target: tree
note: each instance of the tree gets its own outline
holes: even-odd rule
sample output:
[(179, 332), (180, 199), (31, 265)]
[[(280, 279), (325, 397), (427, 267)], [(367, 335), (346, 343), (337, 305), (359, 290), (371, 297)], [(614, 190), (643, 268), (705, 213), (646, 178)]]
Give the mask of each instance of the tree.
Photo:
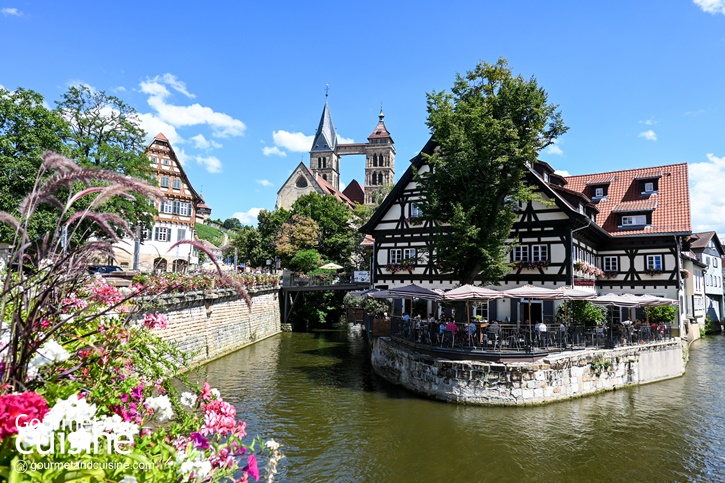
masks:
[(304, 249), (296, 252), (289, 261), (289, 268), (294, 271), (304, 273), (308, 273), (317, 269), (322, 263), (322, 259), (319, 254), (315, 249)]
[(497, 282), (509, 272), (506, 241), (517, 217), (510, 200), (529, 200), (533, 195), (524, 182), (524, 177), (537, 158), (538, 152), (550, 144), (567, 130), (555, 105), (548, 104), (546, 93), (533, 78), (526, 80), (519, 75), (514, 77), (505, 59), (499, 59), (496, 64), (480, 63), (463, 77), (458, 74), (451, 93), (435, 92), (427, 95), (428, 125), (438, 148), (432, 155), (423, 155), (431, 167), (430, 171), (416, 173), (416, 181), (423, 185), (427, 196), (420, 203), (424, 219), (442, 225), (435, 236), (436, 253), (431, 254), (433, 260), (463, 283), (472, 283), (477, 277), (485, 283)]
[[(87, 86), (72, 86), (63, 95), (61, 101), (56, 102), (58, 111), (69, 123), (71, 134), (69, 141), (70, 154), (80, 166), (99, 168), (149, 181), (154, 173), (146, 154), (145, 133), (141, 127), (137, 111), (118, 98), (101, 91), (94, 90)], [(152, 222), (153, 207), (146, 198), (135, 194), (133, 199), (119, 198), (104, 206), (105, 210), (120, 215), (133, 225), (140, 221), (148, 225)]]
[[(41, 164), (41, 155), (47, 151), (63, 153), (67, 152), (64, 144), (70, 134), (68, 123), (57, 113), (44, 107), (44, 100), (42, 95), (31, 90), (19, 89), (12, 92), (0, 87), (0, 211), (16, 215), (21, 200), (32, 191), (36, 177)], [(57, 219), (53, 213), (43, 208), (39, 208), (28, 229), (28, 235), (32, 240), (41, 234), (49, 232), (56, 224)], [(0, 225), (0, 241), (12, 241), (12, 230), (5, 225)]]
[(286, 265), (289, 265), (294, 256), (301, 250), (315, 249), (319, 246), (321, 232), (317, 223), (312, 219), (306, 216), (295, 214), (290, 220), (281, 227), (275, 242), (275, 251)]
[(228, 218), (223, 222), (222, 226), (226, 229), (234, 230), (238, 230), (242, 228), (243, 226), (240, 220), (236, 218)]
[(557, 309), (557, 316), (562, 319), (565, 317), (578, 323), (582, 323), (588, 326), (593, 326), (602, 325), (606, 323), (607, 307), (597, 305), (585, 300), (570, 300), (559, 305)]
[(249, 262), (252, 267), (264, 266), (266, 262), (267, 257), (262, 245), (261, 236), (257, 228), (250, 226), (241, 226), (234, 237), (230, 241), (230, 246), (224, 255), (232, 257), (236, 247), (237, 251), (238, 260)]
[(648, 321), (669, 323), (674, 321), (678, 310), (677, 306), (671, 306), (664, 305), (660, 306), (648, 306), (644, 308), (645, 315)]
[(275, 241), (278, 233), (281, 228), (291, 217), (291, 213), (283, 207), (274, 211), (261, 210), (258, 216), (258, 230), (261, 240), (261, 246), (266, 258), (274, 260), (278, 257), (275, 247)]
[(351, 262), (351, 256), (355, 247), (355, 239), (356, 233), (350, 222), (352, 212), (349, 207), (332, 196), (310, 193), (297, 199), (292, 207), (292, 213), (309, 217), (318, 224), (320, 231), (320, 242), (317, 249), (324, 259), (336, 262), (343, 265), (349, 266)]

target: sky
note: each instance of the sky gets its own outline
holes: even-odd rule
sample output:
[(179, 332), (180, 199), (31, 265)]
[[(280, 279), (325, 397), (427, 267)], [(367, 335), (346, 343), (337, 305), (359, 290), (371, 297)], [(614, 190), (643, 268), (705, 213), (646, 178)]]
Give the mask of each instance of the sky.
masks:
[[(341, 140), (364, 142), (375, 126), (381, 105), (396, 148), (396, 180), (431, 135), (426, 125), (426, 93), (450, 89), (457, 75), (473, 68), (481, 59), (494, 64), (499, 57), (507, 58), (513, 73), (535, 78), (561, 112), (569, 131), (539, 156), (563, 174), (579, 174), (688, 162), (693, 232), (713, 230), (725, 235), (725, 0), (611, 0), (607, 2), (557, 1), (502, 1), (276, 2), (223, 1), (197, 2), (127, 0), (123, 2), (27, 0), (0, 0), (0, 86), (13, 90), (20, 87), (40, 92), (52, 108), (70, 85), (85, 84), (121, 98), (136, 109), (150, 140), (161, 131), (172, 143), (194, 188), (203, 195), (215, 219), (234, 217), (253, 225), (260, 209), (274, 209), (277, 192), (299, 162), (309, 163), (309, 149), (324, 106), (326, 87), (334, 125)], [(364, 180), (364, 159), (360, 156), (341, 158), (341, 183)]]

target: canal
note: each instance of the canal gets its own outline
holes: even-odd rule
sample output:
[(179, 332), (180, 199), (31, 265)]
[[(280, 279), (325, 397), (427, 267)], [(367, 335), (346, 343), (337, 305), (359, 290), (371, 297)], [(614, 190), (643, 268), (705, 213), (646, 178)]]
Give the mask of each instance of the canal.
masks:
[(285, 454), (276, 482), (370, 482), (589, 481), (725, 481), (725, 337), (711, 337), (695, 343), (684, 378), (539, 407), (525, 408), (490, 408), (459, 406), (422, 399), (390, 384), (372, 374), (367, 345), (361, 332), (351, 329), (344, 331), (279, 334), (202, 367), (201, 374), (237, 408), (239, 416), (248, 422), (248, 433), (276, 438)]

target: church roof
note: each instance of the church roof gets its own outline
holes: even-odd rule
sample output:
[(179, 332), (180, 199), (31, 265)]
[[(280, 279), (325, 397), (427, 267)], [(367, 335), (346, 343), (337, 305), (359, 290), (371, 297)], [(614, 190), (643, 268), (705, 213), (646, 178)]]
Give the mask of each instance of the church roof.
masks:
[(337, 136), (332, 121), (327, 100), (326, 100), (324, 108), (310, 152), (318, 152), (333, 151), (337, 145)]
[(342, 194), (352, 201), (359, 204), (364, 204), (365, 196), (364, 190), (356, 180), (352, 180), (348, 186), (343, 190)]
[(315, 175), (315, 180), (325, 193), (333, 196), (339, 201), (346, 204), (351, 208), (354, 208), (355, 203), (351, 200), (344, 194), (334, 187), (326, 180), (319, 175)]
[(392, 138), (386, 127), (384, 123), (384, 114), (381, 107), (379, 117), (379, 121), (375, 128), (370, 136), (368, 136), (368, 140), (384, 138), (390, 138), (392, 144)]

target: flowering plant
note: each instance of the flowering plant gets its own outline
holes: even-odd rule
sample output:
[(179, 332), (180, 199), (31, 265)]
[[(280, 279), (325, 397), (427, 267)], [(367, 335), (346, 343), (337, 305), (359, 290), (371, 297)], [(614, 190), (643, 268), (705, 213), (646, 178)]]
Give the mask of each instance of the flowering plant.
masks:
[(662, 270), (654, 268), (646, 268), (644, 271), (644, 273), (650, 276), (654, 276), (662, 273)]
[(393, 274), (400, 272), (404, 270), (411, 274), (412, 274), (415, 267), (417, 263), (417, 259), (413, 258), (406, 258), (397, 263), (389, 263), (384, 266), (385, 270), (390, 272)]
[(550, 262), (549, 260), (541, 260), (539, 261), (520, 261), (514, 264), (514, 270), (519, 271), (523, 269), (532, 269), (545, 268), (549, 266)]
[[(86, 267), (95, 255), (112, 253), (110, 243), (117, 240), (116, 230), (130, 231), (120, 216), (94, 212), (106, 198), (131, 191), (154, 197), (156, 190), (140, 181), (101, 171), (82, 169), (64, 157), (45, 154), (35, 189), (20, 204), (19, 217), (0, 212), (0, 221), (16, 227), (9, 268), (0, 274), (3, 284), (0, 293), (0, 479), (8, 481), (118, 481), (131, 474), (139, 481), (230, 481), (241, 473), (242, 481), (260, 476), (257, 455), (268, 455), (267, 473), (274, 472), (280, 455), (277, 444), (271, 440), (264, 446), (258, 438), (247, 444), (245, 423), (236, 420), (236, 410), (206, 383), (201, 389), (190, 384), (180, 372), (189, 357), (153, 332), (169, 324), (165, 313), (147, 313), (146, 304), (138, 297), (147, 294), (145, 285), (122, 290), (108, 285), (102, 277), (88, 277)], [(41, 200), (59, 208), (57, 229), (38, 241), (29, 241), (28, 230)], [(77, 231), (88, 230), (92, 224), (109, 238), (82, 243)], [(90, 195), (89, 207), (73, 212), (76, 200)], [(76, 193), (79, 185), (94, 185)]]
[(579, 260), (574, 262), (573, 266), (575, 270), (583, 272), (585, 274), (591, 275), (597, 277), (603, 276), (605, 272), (599, 268), (586, 262), (585, 262)]
[(685, 269), (681, 269), (680, 271), (680, 275), (682, 279), (686, 279), (690, 277), (690, 273), (689, 270)]

